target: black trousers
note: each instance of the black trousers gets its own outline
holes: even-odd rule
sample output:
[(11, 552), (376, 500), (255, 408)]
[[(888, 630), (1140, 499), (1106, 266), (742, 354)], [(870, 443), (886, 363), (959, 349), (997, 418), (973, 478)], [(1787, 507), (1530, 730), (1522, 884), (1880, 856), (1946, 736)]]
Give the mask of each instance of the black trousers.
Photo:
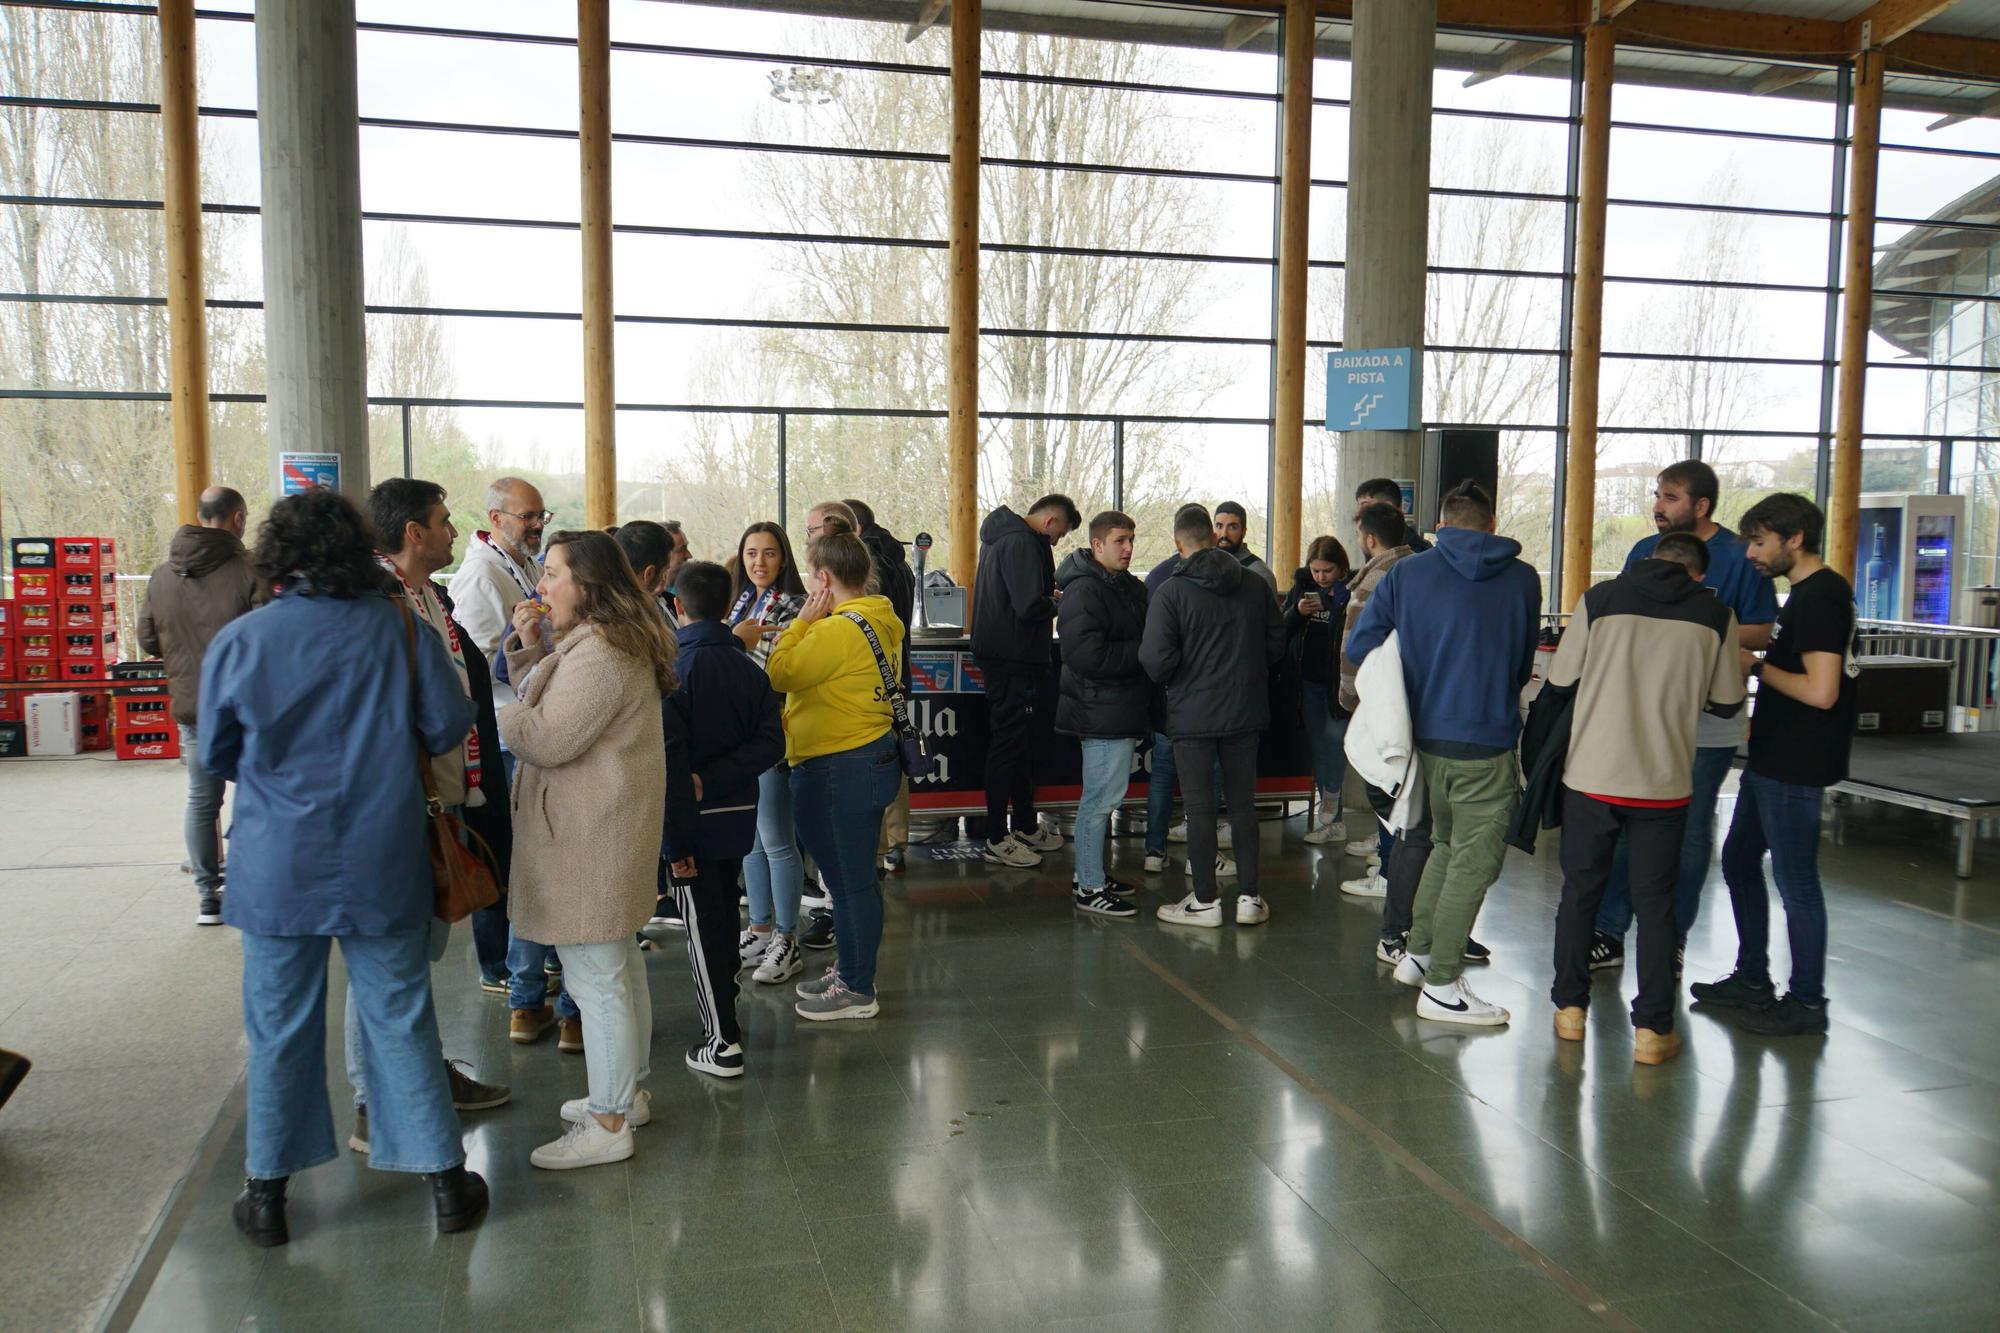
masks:
[(1252, 733), (1222, 737), (1175, 739), (1174, 750), (1187, 816), (1189, 870), (1197, 899), (1206, 904), (1218, 897), (1215, 870), (1218, 855), (1216, 769), (1220, 763), (1222, 790), (1233, 836), (1239, 895), (1255, 897), (1258, 893), (1258, 855), (1255, 789), (1259, 735)]
[(717, 1048), (739, 1044), (741, 1034), (736, 1015), (737, 977), (741, 964), (737, 943), (740, 924), (738, 884), (742, 865), (741, 857), (732, 859), (697, 860), (698, 875), (692, 880), (672, 880), (672, 890), (686, 924), (689, 954), (696, 1004), (703, 1026), (703, 1041)]
[(989, 740), (984, 774), (987, 809), (986, 839), (996, 842), (1010, 831), (1009, 806), (1012, 810), (1011, 830), (1028, 834), (1037, 828), (1031, 756), (1037, 731), (1053, 724), (1053, 692), (1046, 687), (1047, 671), (1000, 663), (981, 663), (988, 713)]
[(1559, 1007), (1588, 1007), (1591, 994), (1589, 956), (1597, 915), (1621, 832), (1628, 841), (1632, 907), (1638, 926), (1638, 992), (1632, 1006), (1632, 1025), (1666, 1035), (1673, 1030), (1677, 986), (1673, 974), (1673, 953), (1678, 938), (1674, 910), (1674, 895), (1688, 808), (1654, 809), (1614, 805), (1566, 788), (1563, 799), (1560, 860), (1564, 880), (1556, 923), (1552, 1001)]
[[(1412, 925), (1414, 900), (1432, 849), (1430, 808), (1427, 799), (1419, 820), (1395, 836), (1381, 872), (1386, 880), (1381, 931), (1382, 939), (1400, 940), (1408, 934)], [(1385, 823), (1393, 811), (1395, 801), (1384, 790), (1366, 784), (1366, 792), (1371, 808)]]

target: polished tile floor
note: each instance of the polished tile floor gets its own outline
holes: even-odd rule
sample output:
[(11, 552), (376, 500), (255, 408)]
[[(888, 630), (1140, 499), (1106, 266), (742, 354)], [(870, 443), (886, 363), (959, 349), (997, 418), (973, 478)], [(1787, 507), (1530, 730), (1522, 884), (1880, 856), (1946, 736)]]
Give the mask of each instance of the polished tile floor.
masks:
[[(471, 1161), (492, 1182), (492, 1214), (475, 1233), (437, 1238), (421, 1186), (346, 1157), (294, 1181), (291, 1245), (258, 1252), (232, 1233), (226, 1207), (240, 1183), (240, 1099), (225, 1105), (209, 1151), (150, 1248), (134, 1307), (139, 1328), (1298, 1329), (1991, 1329), (2000, 1325), (2000, 924), (1990, 841), (1984, 881), (1952, 880), (1947, 829), (1921, 814), (1864, 807), (1823, 851), (1832, 918), (1833, 1034), (1824, 1040), (1756, 1040), (1707, 1015), (1682, 1015), (1686, 1054), (1662, 1069), (1634, 1067), (1621, 973), (1601, 973), (1586, 1045), (1556, 1042), (1547, 994), (1554, 852), (1511, 857), (1477, 930), (1495, 956), (1472, 984), (1514, 1012), (1512, 1027), (1481, 1032), (1424, 1024), (1372, 956), (1377, 909), (1336, 892), (1355, 864), (1300, 844), (1301, 819), (1263, 825), (1270, 924), (1202, 933), (1159, 926), (1149, 912), (1180, 875), (1146, 877), (1139, 922), (1079, 918), (1066, 903), (1067, 853), (1035, 873), (929, 861), (890, 881), (879, 1021), (814, 1027), (796, 1020), (778, 987), (744, 995), (749, 1077), (725, 1084), (687, 1072), (678, 1056), (695, 1029), (683, 954), (648, 955), (657, 1014), (652, 1121), (630, 1163), (562, 1175), (532, 1171), (526, 1154), (558, 1131), (557, 1104), (584, 1089), (582, 1058), (507, 1042), (503, 1004), (480, 994), (464, 939), (437, 973), (446, 1050), (516, 1090), (511, 1106), (464, 1120)], [(1689, 951), (1692, 978), (1728, 970), (1734, 935), (1718, 880)], [(1136, 878), (1135, 842), (1117, 856)]]

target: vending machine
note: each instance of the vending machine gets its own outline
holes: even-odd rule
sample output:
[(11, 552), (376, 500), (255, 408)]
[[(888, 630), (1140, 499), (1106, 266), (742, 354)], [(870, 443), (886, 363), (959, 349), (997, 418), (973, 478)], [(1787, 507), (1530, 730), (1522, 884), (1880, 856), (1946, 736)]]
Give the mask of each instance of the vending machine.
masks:
[(1954, 624), (1963, 570), (1963, 534), (1966, 498), (1958, 494), (1863, 495), (1860, 502), (1855, 567), (1852, 578), (1858, 612), (1861, 619), (1942, 625)]

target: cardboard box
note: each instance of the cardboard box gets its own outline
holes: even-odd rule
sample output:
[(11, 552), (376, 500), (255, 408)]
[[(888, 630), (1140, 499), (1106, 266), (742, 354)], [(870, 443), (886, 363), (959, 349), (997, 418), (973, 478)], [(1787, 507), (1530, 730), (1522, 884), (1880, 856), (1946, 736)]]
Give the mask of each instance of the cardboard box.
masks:
[(45, 630), (22, 634), (13, 641), (15, 661), (20, 664), (32, 662), (54, 662), (59, 659), (58, 636)]
[(17, 637), (38, 633), (45, 634), (54, 630), (56, 619), (55, 603), (51, 602), (33, 602), (16, 599), (13, 605), (13, 634)]
[(23, 721), (5, 721), (0, 723), (0, 758), (11, 758), (24, 757), (26, 753), (26, 727)]
[(57, 679), (64, 684), (87, 684), (101, 682), (108, 678), (108, 663), (95, 659), (62, 659), (57, 664)]
[(56, 590), (51, 600), (62, 602), (82, 601), (115, 602), (114, 574), (92, 570), (66, 570), (57, 570)]
[(37, 693), (28, 696), (25, 706), (25, 723), (27, 731), (27, 752), (34, 756), (64, 756), (78, 754), (81, 739), (79, 697), (74, 693)]
[(57, 540), (57, 568), (64, 570), (100, 571), (107, 574), (114, 573), (116, 568), (115, 542), (112, 538), (96, 537), (62, 537)]
[(108, 662), (116, 660), (118, 650), (116, 633), (99, 629), (86, 630), (64, 630), (57, 633), (59, 656), (62, 660), (88, 660)]
[(13, 595), (16, 600), (39, 602), (54, 600), (55, 579), (54, 570), (16, 569), (13, 582)]
[(86, 600), (60, 603), (58, 612), (59, 628), (64, 631), (81, 630), (101, 630), (115, 632), (117, 628), (117, 609), (115, 603)]
[(114, 749), (119, 760), (138, 759), (168, 759), (179, 758), (181, 754), (177, 729), (169, 725), (139, 730), (119, 730), (115, 736)]
[(11, 540), (11, 562), (17, 577), (21, 570), (52, 570), (56, 567), (55, 540), (47, 537), (18, 537)]

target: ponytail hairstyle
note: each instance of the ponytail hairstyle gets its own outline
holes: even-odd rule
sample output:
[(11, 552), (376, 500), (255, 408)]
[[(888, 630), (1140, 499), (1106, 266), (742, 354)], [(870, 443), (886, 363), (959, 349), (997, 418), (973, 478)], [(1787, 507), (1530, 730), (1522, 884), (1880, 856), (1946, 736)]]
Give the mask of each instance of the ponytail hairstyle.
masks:
[(808, 544), (807, 563), (812, 570), (827, 572), (835, 583), (871, 594), (880, 591), (872, 555), (859, 537), (850, 532), (824, 532)]

